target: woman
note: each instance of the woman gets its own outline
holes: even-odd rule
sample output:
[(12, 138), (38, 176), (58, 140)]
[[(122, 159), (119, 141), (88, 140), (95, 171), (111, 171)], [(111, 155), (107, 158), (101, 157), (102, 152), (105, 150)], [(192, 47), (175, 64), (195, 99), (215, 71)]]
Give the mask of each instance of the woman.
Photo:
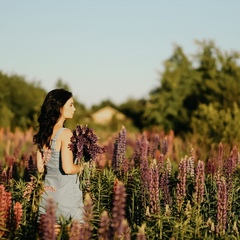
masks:
[(44, 214), (48, 198), (52, 197), (56, 204), (56, 216), (58, 220), (61, 216), (66, 220), (70, 219), (82, 221), (82, 206), (83, 208), (82, 192), (79, 187), (79, 180), (78, 173), (82, 173), (83, 167), (74, 164), (72, 151), (68, 147), (73, 132), (69, 129), (64, 127), (65, 120), (73, 117), (75, 111), (74, 102), (72, 97), (72, 93), (62, 89), (55, 89), (48, 93), (44, 101), (38, 118), (39, 126), (39, 131), (34, 135), (33, 140), (36, 145), (37, 143), (37, 167), (39, 172), (45, 172), (45, 178), (44, 182), (45, 190), (42, 196), (39, 209), (39, 214)]

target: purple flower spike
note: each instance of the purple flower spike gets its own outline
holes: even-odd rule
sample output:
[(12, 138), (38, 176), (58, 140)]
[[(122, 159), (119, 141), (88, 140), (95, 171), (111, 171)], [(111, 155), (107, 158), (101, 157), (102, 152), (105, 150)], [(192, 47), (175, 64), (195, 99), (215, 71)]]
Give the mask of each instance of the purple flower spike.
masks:
[(71, 144), (70, 142), (69, 147), (72, 151), (74, 156), (74, 158), (76, 158), (81, 162), (83, 158), (85, 162), (96, 159), (97, 155), (105, 152), (105, 149), (97, 144), (97, 140), (100, 139), (94, 133), (92, 129), (91, 129), (86, 125), (82, 126), (78, 124), (75, 130), (73, 130), (73, 135), (71, 138)]
[(112, 161), (112, 165), (115, 171), (118, 172), (123, 170), (123, 162), (126, 168), (126, 163), (124, 163), (125, 159), (126, 145), (126, 130), (124, 126), (122, 126), (122, 128), (119, 134), (118, 139), (117, 137), (114, 144), (114, 148)]

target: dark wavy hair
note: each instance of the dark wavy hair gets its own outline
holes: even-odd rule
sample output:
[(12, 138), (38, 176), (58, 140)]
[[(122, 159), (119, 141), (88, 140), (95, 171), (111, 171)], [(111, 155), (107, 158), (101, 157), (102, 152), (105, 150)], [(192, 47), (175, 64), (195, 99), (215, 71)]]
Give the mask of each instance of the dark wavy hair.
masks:
[(50, 142), (51, 136), (53, 132), (53, 128), (59, 119), (60, 115), (61, 115), (60, 110), (65, 104), (72, 96), (72, 93), (63, 89), (54, 89), (47, 94), (43, 103), (38, 117), (39, 129), (37, 133), (33, 136), (33, 140), (34, 144), (37, 144), (39, 150), (41, 150), (42, 149), (44, 145), (49, 148), (50, 148)]

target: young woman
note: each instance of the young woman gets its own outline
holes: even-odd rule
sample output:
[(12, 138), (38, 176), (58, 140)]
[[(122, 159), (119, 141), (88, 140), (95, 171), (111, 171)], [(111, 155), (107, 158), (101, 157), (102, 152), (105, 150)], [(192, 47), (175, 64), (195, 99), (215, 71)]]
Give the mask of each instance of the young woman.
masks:
[(57, 221), (61, 216), (66, 220), (70, 219), (82, 221), (83, 214), (82, 211), (83, 206), (82, 193), (79, 187), (79, 180), (78, 173), (82, 172), (83, 168), (74, 164), (72, 151), (68, 147), (73, 132), (69, 129), (64, 127), (64, 123), (66, 119), (71, 119), (73, 116), (75, 111), (74, 102), (72, 97), (72, 93), (62, 89), (56, 89), (49, 92), (46, 97), (41, 108), (40, 113), (38, 118), (39, 128), (38, 132), (34, 135), (33, 140), (37, 147), (37, 166), (39, 172), (45, 172), (45, 177), (44, 182), (45, 190), (42, 196), (39, 209), (39, 214), (44, 214), (47, 203), (47, 199), (51, 196), (56, 204), (56, 213)]

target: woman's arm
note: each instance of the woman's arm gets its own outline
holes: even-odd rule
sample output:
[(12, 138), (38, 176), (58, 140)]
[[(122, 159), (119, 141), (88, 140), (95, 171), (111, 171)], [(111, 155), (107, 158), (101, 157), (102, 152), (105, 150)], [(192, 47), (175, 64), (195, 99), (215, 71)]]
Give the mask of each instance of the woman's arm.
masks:
[(41, 152), (38, 150), (37, 151), (37, 166), (38, 172), (42, 173), (43, 171), (44, 173), (44, 166)]
[(72, 136), (72, 131), (71, 133), (70, 129), (66, 129), (62, 132), (61, 137), (61, 153), (62, 165), (63, 171), (67, 174), (75, 174), (80, 172), (81, 173), (83, 169), (83, 166), (75, 165), (73, 162), (73, 154), (71, 150), (69, 149), (70, 139)]

